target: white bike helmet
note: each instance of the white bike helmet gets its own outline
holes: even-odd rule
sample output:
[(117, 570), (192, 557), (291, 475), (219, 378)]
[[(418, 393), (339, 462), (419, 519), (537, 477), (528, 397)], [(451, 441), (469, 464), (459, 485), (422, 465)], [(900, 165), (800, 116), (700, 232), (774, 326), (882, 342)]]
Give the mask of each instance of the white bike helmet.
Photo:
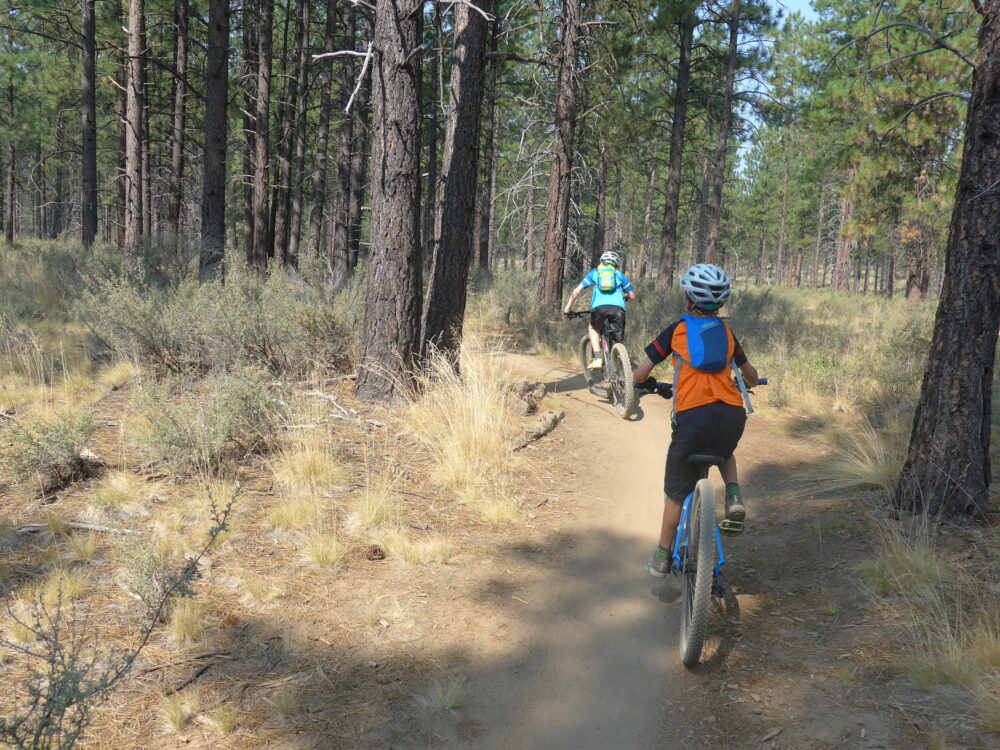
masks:
[(619, 268), (621, 264), (621, 257), (616, 251), (606, 251), (600, 257), (600, 264), (605, 265), (610, 265), (616, 268)]
[(685, 272), (680, 281), (680, 288), (685, 291), (688, 297), (698, 308), (709, 311), (717, 310), (730, 298), (731, 290), (731, 281), (724, 270), (712, 264), (702, 263), (691, 267)]

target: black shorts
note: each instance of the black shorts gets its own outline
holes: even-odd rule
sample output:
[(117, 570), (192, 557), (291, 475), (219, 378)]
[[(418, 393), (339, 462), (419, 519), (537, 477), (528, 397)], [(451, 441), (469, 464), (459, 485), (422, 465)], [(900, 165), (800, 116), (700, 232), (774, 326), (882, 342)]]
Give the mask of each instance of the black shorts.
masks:
[(717, 455), (727, 460), (732, 456), (743, 433), (747, 417), (744, 408), (718, 402), (678, 412), (675, 419), (666, 461), (664, 483), (664, 494), (680, 504), (693, 491), (700, 477), (700, 466), (688, 462), (688, 456), (699, 453)]
[(623, 342), (626, 319), (625, 310), (617, 305), (602, 305), (592, 309), (590, 319), (590, 325), (599, 333), (606, 328), (606, 334), (611, 342)]

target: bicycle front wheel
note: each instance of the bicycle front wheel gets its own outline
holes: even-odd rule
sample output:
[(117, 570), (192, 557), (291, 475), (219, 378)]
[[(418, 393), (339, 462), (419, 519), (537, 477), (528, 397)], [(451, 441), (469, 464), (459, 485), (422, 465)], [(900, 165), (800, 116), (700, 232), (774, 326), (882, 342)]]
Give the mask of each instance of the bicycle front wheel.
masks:
[(612, 366), (608, 376), (612, 398), (620, 416), (627, 420), (636, 413), (636, 396), (635, 389), (632, 379), (632, 369), (630, 359), (626, 347), (621, 343), (615, 343), (611, 350), (610, 357)]
[(590, 392), (602, 398), (607, 396), (607, 390), (599, 385), (593, 371), (587, 368), (593, 356), (588, 335), (584, 335), (581, 340), (578, 349), (580, 359), (580, 363), (585, 381)]
[(681, 659), (685, 666), (693, 666), (699, 661), (707, 631), (710, 601), (715, 562), (715, 545), (714, 532), (716, 524), (714, 487), (709, 479), (702, 479), (697, 484), (692, 498), (687, 551), (682, 564), (682, 579), (683, 583), (680, 646)]

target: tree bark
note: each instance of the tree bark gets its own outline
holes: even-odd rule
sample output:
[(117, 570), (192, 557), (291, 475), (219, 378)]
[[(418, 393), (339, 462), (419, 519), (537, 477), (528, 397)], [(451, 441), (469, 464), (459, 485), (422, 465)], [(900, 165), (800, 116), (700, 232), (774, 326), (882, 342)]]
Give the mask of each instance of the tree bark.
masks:
[(81, 144), (82, 197), (81, 214), (81, 236), (84, 247), (89, 248), (96, 238), (98, 227), (98, 210), (96, 102), (96, 47), (95, 24), (95, 0), (82, 0), (81, 37), (82, 60), (81, 75), (81, 119), (82, 123)]
[[(350, 236), (351, 228), (350, 213), (354, 172), (353, 163), (353, 151), (355, 143), (356, 116), (353, 112), (342, 116), (340, 128), (339, 157), (337, 163), (337, 192), (334, 200), (331, 220), (332, 230), (329, 237), (329, 255), (335, 283), (339, 285), (345, 282), (350, 272)], [(341, 92), (341, 111), (345, 109), (355, 85), (356, 69), (353, 58), (349, 56), (343, 66)], [(342, 17), (344, 28), (342, 45), (343, 49), (355, 49), (356, 18), (354, 8), (343, 6)]]
[[(372, 80), (369, 73), (362, 82), (355, 103), (354, 124), (352, 130), (351, 163), (351, 191), (348, 215), (348, 250), (347, 257), (349, 273), (353, 273), (358, 263), (362, 233), (364, 200), (368, 184), (368, 167), (370, 154), (371, 134), (370, 128)], [(370, 34), (371, 21), (366, 21)]]
[[(495, 248), (495, 214), (499, 150), (496, 146), (496, 136), (498, 125), (498, 110), (496, 104), (496, 96), (488, 94), (485, 117), (486, 127), (483, 164), (485, 171), (483, 176), (481, 193), (482, 197), (478, 219), (477, 264), (481, 272), (488, 273), (493, 268)], [(487, 62), (486, 91), (495, 93), (497, 86), (500, 61)], [(500, 17), (498, 12), (493, 21), (490, 36), (490, 52), (497, 52), (500, 32)]]
[(270, 147), (269, 129), (274, 4), (268, 0), (261, 0), (258, 8), (259, 18), (258, 31), (257, 72), (255, 92), (254, 127), (254, 142), (251, 209), (253, 216), (252, 246), (248, 259), (249, 266), (263, 272), (272, 253), (273, 237), (270, 224), (269, 201)]
[(202, 232), (201, 241), (200, 271), (205, 272), (215, 268), (223, 259), (225, 245), (226, 177), (228, 114), (228, 72), (230, 15), (229, 0), (210, 0), (208, 15), (208, 43), (206, 67), (204, 134), (204, 168), (201, 213)]
[(137, 249), (144, 232), (143, 181), (143, 157), (144, 63), (145, 16), (143, 0), (129, 0), (128, 23), (128, 56), (126, 94), (126, 189), (125, 245), (132, 253)]
[(852, 221), (855, 208), (855, 204), (853, 192), (854, 188), (853, 183), (858, 169), (855, 167), (849, 170), (840, 201), (840, 230), (837, 245), (837, 250), (832, 282), (833, 288), (838, 291), (848, 291), (850, 287), (850, 278), (852, 250), (856, 244), (856, 240), (852, 238), (850, 223)]
[[(440, 224), (437, 233), (422, 324), (424, 353), (432, 347), (446, 353), (456, 364), (461, 344), (468, 275), (475, 237), (476, 184), (479, 155), (485, 61), (488, 23), (481, 14), (464, 4), (456, 7), (450, 105), (446, 130), (442, 168), (443, 199)], [(478, 0), (477, 7), (488, 13), (491, 9), (491, 0)]]
[(281, 134), (277, 149), (278, 172), (273, 191), (273, 255), (284, 265), (295, 265), (289, 246), (291, 230), (290, 222), (293, 170), (292, 158), (295, 141), (295, 127), (298, 123), (299, 108), (301, 95), (299, 89), (302, 70), (306, 64), (309, 25), (308, 20), (308, 0), (298, 0), (297, 39), (291, 69), (288, 73), (286, 92), (281, 105)]
[(356, 394), (367, 401), (392, 399), (412, 383), (412, 372), (420, 346), (421, 288), (420, 211), (420, 106), (422, 23), (423, 0), (378, 0), (373, 44), (375, 59), (372, 75), (373, 121), (371, 251)]
[[(780, 206), (779, 227), (776, 262), (776, 273), (775, 286), (782, 285), (783, 261), (785, 256), (787, 240), (787, 208), (789, 173), (789, 161), (786, 146), (783, 150), (783, 166), (782, 189)], [(790, 273), (785, 280), (786, 285), (791, 285), (793, 278)]]
[(440, 115), (443, 104), (444, 91), (442, 73), (444, 66), (444, 42), (442, 24), (442, 10), (440, 4), (434, 3), (432, 20), (433, 32), (433, 51), (429, 65), (429, 96), (425, 96), (424, 100), (428, 110), (427, 123), (427, 179), (423, 197), (422, 232), (422, 250), (426, 257), (432, 256), (436, 235), (436, 227), (442, 207), (439, 202), (439, 190), (440, 184), (438, 147), (440, 136)]
[(821, 185), (821, 189), (816, 232), (816, 239), (814, 249), (812, 265), (812, 288), (817, 288), (819, 280), (819, 266), (824, 227), (825, 211), (825, 185)]
[[(327, 191), (329, 135), (332, 113), (333, 62), (331, 57), (323, 60), (321, 77), (319, 81), (320, 95), (320, 106), (315, 145), (315, 162), (312, 183), (312, 200), (308, 223), (307, 243), (310, 254), (318, 254), (321, 246), (323, 211)], [(326, 0), (326, 15), (323, 52), (328, 53), (336, 51), (337, 0)], [(354, 6), (350, 6), (346, 15), (351, 44), (353, 45)], [(346, 66), (352, 58), (348, 58), (343, 62)], [(349, 35), (345, 30), (345, 38)]]
[(289, 218), (288, 243), (285, 259), (286, 264), (297, 267), (301, 238), (304, 183), (306, 178), (305, 171), (305, 159), (307, 128), (307, 115), (309, 103), (309, 82), (308, 59), (310, 39), (309, 24), (309, 0), (303, 0), (302, 5), (303, 42), (300, 51), (298, 94), (296, 102), (296, 127), (293, 137), (295, 158), (292, 167), (292, 192), (289, 209)]
[(648, 272), (650, 252), (652, 221), (652, 212), (655, 193), (656, 171), (656, 166), (654, 161), (650, 169), (646, 190), (639, 258), (635, 270), (636, 280), (642, 280)]
[(168, 178), (167, 214), (166, 218), (167, 232), (170, 241), (176, 243), (178, 251), (180, 242), (180, 215), (183, 198), (184, 144), (187, 90), (188, 22), (188, 0), (178, 0), (175, 4), (174, 25), (174, 65), (171, 128), (171, 166)]
[(708, 232), (706, 237), (705, 262), (715, 263), (717, 258), (722, 196), (726, 170), (728, 143), (733, 111), (732, 103), (736, 74), (740, 16), (740, 0), (733, 0), (728, 11), (727, 24), (729, 28), (729, 38), (722, 108), (718, 136), (718, 141), (714, 161), (714, 169), (712, 182)]
[(761, 225), (759, 232), (758, 268), (757, 279), (757, 285), (764, 286), (766, 279), (766, 256), (765, 229)]
[(555, 136), (553, 141), (543, 261), (538, 290), (538, 302), (544, 306), (553, 306), (561, 301), (568, 233), (574, 132), (576, 117), (576, 71), (581, 10), (581, 0), (562, 0), (562, 35), (559, 59), (558, 86), (554, 120)]
[(606, 230), (606, 204), (608, 157), (606, 145), (602, 142), (599, 148), (599, 165), (596, 188), (594, 221), (590, 263), (591, 267), (596, 267), (605, 248)]
[(696, 4), (692, 5), (680, 22), (680, 43), (677, 78), (675, 87), (668, 174), (666, 190), (658, 272), (655, 289), (661, 292), (672, 286), (677, 254), (677, 229), (684, 141), (689, 94), (691, 63), (694, 31), (697, 23)]
[(917, 512), (983, 516), (989, 507), (991, 418), (991, 400), (1000, 313), (1000, 212), (995, 210), (1000, 190), (1000, 32), (1000, 0), (982, 2), (982, 24), (965, 130), (964, 149), (947, 245), (945, 275), (928, 358), (906, 458), (894, 499), (899, 506)]

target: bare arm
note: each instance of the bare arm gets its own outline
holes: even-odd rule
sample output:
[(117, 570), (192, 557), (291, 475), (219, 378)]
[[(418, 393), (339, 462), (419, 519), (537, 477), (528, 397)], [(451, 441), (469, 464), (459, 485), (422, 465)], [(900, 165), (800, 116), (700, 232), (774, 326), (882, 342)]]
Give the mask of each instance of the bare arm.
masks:
[(641, 383), (647, 379), (655, 366), (648, 357), (634, 370), (633, 377), (633, 383)]
[(584, 286), (581, 284), (576, 286), (571, 293), (570, 297), (563, 310), (564, 314), (568, 314), (571, 310), (576, 300), (580, 294), (584, 290)]
[(630, 301), (634, 301), (636, 299), (636, 295), (634, 290), (632, 290), (627, 293), (624, 296), (625, 299)]
[(746, 383), (747, 387), (752, 388), (758, 384), (758, 372), (756, 368), (747, 361), (739, 368), (741, 373), (743, 376)]

